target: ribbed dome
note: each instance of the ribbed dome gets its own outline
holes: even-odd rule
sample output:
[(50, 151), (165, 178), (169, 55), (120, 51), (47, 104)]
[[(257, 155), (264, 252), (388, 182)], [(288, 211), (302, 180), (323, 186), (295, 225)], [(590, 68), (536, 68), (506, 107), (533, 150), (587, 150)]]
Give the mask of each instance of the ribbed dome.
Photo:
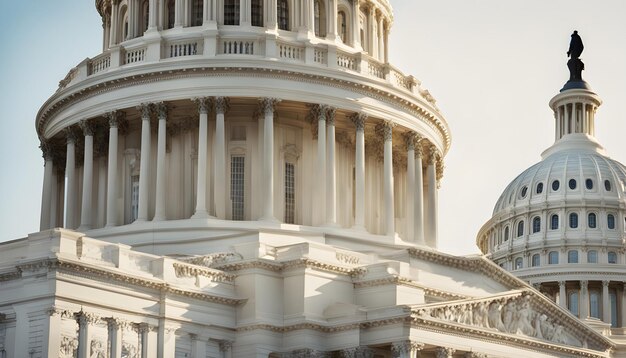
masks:
[(624, 189), (626, 185), (626, 167), (620, 163), (607, 157), (603, 149), (595, 139), (585, 134), (572, 134), (564, 137), (544, 152), (542, 161), (525, 170), (508, 185), (498, 200), (493, 211), (493, 215), (511, 209), (549, 201), (564, 201), (598, 199), (606, 201), (618, 200), (624, 197)]

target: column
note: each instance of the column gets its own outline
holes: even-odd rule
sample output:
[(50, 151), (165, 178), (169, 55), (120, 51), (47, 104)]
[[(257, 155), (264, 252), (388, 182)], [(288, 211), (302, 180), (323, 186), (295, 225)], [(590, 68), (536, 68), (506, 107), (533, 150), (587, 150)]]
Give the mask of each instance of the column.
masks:
[(375, 9), (371, 3), (367, 10), (367, 38), (368, 46), (367, 50), (371, 57), (375, 57), (376, 51), (376, 47), (375, 36), (376, 32), (375, 15)]
[(161, 221), (166, 220), (166, 158), (166, 125), (168, 109), (166, 103), (160, 102), (155, 107), (158, 117), (157, 152), (156, 185), (155, 212), (153, 221)]
[(610, 281), (606, 280), (602, 280), (602, 306), (603, 318), (603, 322), (610, 324), (611, 324), (611, 307), (609, 293), (609, 285)]
[(355, 125), (356, 131), (355, 166), (355, 215), (354, 228), (358, 229), (365, 230), (365, 151), (364, 128), (367, 115), (360, 113), (356, 113), (350, 118)]
[(359, 49), (363, 47), (360, 41), (360, 24), (359, 20), (360, 14), (360, 0), (352, 0), (352, 25), (351, 23), (352, 44), (354, 48)]
[(97, 138), (96, 145), (97, 150), (96, 151), (98, 170), (98, 183), (96, 205), (97, 203), (95, 227), (101, 228), (105, 226), (106, 222), (106, 206), (107, 174), (106, 165), (108, 164), (103, 152), (103, 144), (99, 141), (105, 138)]
[(214, 173), (215, 177), (214, 182), (214, 194), (215, 214), (218, 219), (226, 219), (226, 162), (225, 131), (225, 113), (229, 107), (229, 99), (226, 97), (216, 97), (215, 100), (216, 122), (216, 127), (214, 147)]
[(219, 348), (222, 353), (223, 358), (232, 358), (232, 341), (223, 340), (219, 342)]
[(196, 207), (195, 212), (192, 218), (208, 218), (209, 216), (206, 205), (207, 187), (207, 162), (208, 140), (208, 111), (210, 103), (209, 98), (198, 98), (193, 100), (198, 104), (199, 116), (199, 131), (197, 165), (197, 190)]
[[(317, 159), (316, 174), (318, 178), (326, 178), (326, 105), (314, 105), (312, 108), (312, 113), (314, 120), (317, 119), (318, 130), (317, 135)], [(317, 207), (313, 208), (319, 213), (323, 213), (326, 209), (326, 184), (325, 180), (317, 180), (317, 193), (316, 197)], [(319, 217), (319, 224), (322, 224), (325, 218), (322, 216)]]
[(73, 229), (76, 227), (75, 222), (77, 199), (77, 188), (75, 168), (75, 147), (76, 135), (72, 128), (70, 127), (65, 129), (67, 143), (66, 156), (66, 174), (67, 178), (66, 193), (66, 201), (65, 228), (69, 229)]
[(93, 177), (93, 137), (94, 133), (92, 124), (86, 120), (84, 120), (79, 123), (84, 135), (84, 156), (83, 173), (82, 194), (81, 217), (81, 222), (78, 231), (83, 231), (91, 229), (92, 225), (92, 199)]
[(389, 49), (389, 33), (390, 29), (388, 24), (385, 22), (383, 29), (384, 31), (384, 61), (385, 63), (389, 63), (389, 53), (388, 55)]
[[(50, 203), (49, 218), (50, 228), (54, 228), (58, 227), (63, 226), (63, 223), (58, 223), (58, 216), (59, 208), (62, 212), (63, 208), (63, 203), (59, 201), (60, 192), (59, 187), (64, 185), (64, 169), (59, 167), (57, 162), (57, 165), (54, 165), (54, 169), (51, 181), (51, 198)], [(61, 181), (62, 185), (58, 182)], [(53, 159), (53, 163), (55, 162)]]
[(137, 0), (128, 0), (127, 6), (128, 18), (128, 26), (127, 37), (123, 40), (126, 40), (131, 39), (135, 37), (135, 26), (137, 21), (135, 19), (137, 10), (135, 5), (136, 5)]
[(139, 187), (138, 215), (135, 222), (148, 221), (148, 216), (149, 195), (150, 173), (151, 132), (150, 125), (150, 118), (152, 110), (152, 104), (145, 103), (136, 109), (141, 110), (142, 125), (141, 138), (140, 168)]
[(273, 193), (274, 181), (274, 125), (273, 127), (275, 105), (281, 101), (275, 98), (261, 98), (260, 103), (261, 109), (264, 114), (263, 141), (263, 161), (262, 165), (263, 179), (263, 201), (262, 220), (269, 221), (277, 221), (274, 215), (274, 197)]
[(414, 198), (414, 230), (415, 242), (420, 245), (425, 245), (424, 214), (424, 187), (422, 166), (423, 154), (423, 148), (421, 142), (421, 138), (416, 139), (415, 152), (415, 175)]
[(183, 27), (184, 25), (184, 0), (175, 0), (175, 12), (174, 17), (175, 15), (174, 27)]
[(419, 357), (420, 351), (424, 348), (424, 344), (411, 341), (404, 341), (400, 342), (394, 342), (391, 347), (392, 355), (393, 357), (402, 358), (410, 358)]
[(121, 322), (117, 319), (112, 317), (104, 319), (107, 323), (108, 332), (108, 336), (110, 344), (110, 351), (109, 356), (112, 358), (121, 358), (122, 348), (122, 335)]
[[(153, 31), (157, 30), (158, 22), (158, 1), (156, 0), (149, 0), (149, 5), (148, 26), (147, 31)], [(205, 2), (208, 0), (204, 0)]]
[(92, 325), (97, 322), (99, 318), (93, 314), (80, 311), (75, 316), (79, 326), (78, 335), (78, 358), (90, 358), (90, 345), (92, 333)]
[(621, 319), (621, 327), (626, 327), (626, 282), (622, 282), (622, 294), (620, 307)]
[(40, 231), (46, 230), (52, 228), (50, 212), (51, 211), (52, 185), (54, 171), (52, 151), (51, 145), (43, 139), (39, 147), (41, 148), (44, 160), (44, 176), (42, 192), (42, 196), (40, 218)]
[(406, 221), (406, 241), (415, 241), (414, 230), (415, 224), (413, 218), (414, 218), (415, 198), (415, 143), (417, 134), (412, 131), (405, 134), (405, 141), (407, 148), (407, 172), (406, 195), (407, 200), (405, 201), (406, 209), (405, 219)]
[(119, 6), (119, 1), (121, 0), (113, 0), (112, 3), (111, 18), (111, 22), (109, 40), (109, 47), (113, 47), (117, 44), (117, 40), (118, 34), (117, 35), (118, 26), (119, 18), (118, 20)]
[(338, 0), (329, 0), (327, 9), (327, 17), (328, 27), (327, 38), (334, 41), (338, 37), (337, 22), (338, 9), (337, 6)]
[(580, 292), (579, 307), (580, 317), (578, 318), (585, 319), (589, 317), (589, 310), (588, 287), (588, 281), (584, 280), (580, 282)]
[(117, 195), (118, 185), (117, 181), (118, 173), (118, 127), (121, 115), (117, 111), (113, 111), (106, 114), (105, 115), (109, 123), (108, 163), (107, 166), (107, 206), (106, 227), (117, 226)]
[(383, 21), (383, 17), (382, 12), (378, 12), (377, 32), (378, 46), (378, 50), (376, 56), (377, 57), (379, 61), (383, 62), (384, 60), (384, 50)]
[(430, 149), (429, 163), (427, 169), (428, 191), (428, 211), (426, 216), (427, 220), (426, 224), (425, 239), (427, 245), (433, 248), (437, 248), (437, 238), (438, 234), (437, 221), (438, 220), (437, 213), (437, 180), (436, 173), (437, 151), (433, 145)]
[(389, 121), (385, 121), (380, 125), (379, 130), (383, 137), (384, 141), (384, 161), (383, 186), (385, 218), (384, 220), (385, 234), (389, 236), (395, 236), (395, 230), (394, 196), (393, 179), (392, 137), (394, 124)]
[(326, 223), (329, 225), (336, 225), (336, 166), (335, 143), (335, 118), (336, 108), (332, 107), (327, 107), (326, 119), (327, 127), (327, 153), (326, 170), (327, 168), (326, 177)]
[(269, 0), (268, 3), (269, 8), (267, 10), (267, 17), (266, 28), (275, 30), (277, 27), (278, 23), (277, 14), (278, 16), (277, 4), (277, 0)]
[(435, 354), (436, 358), (449, 358), (453, 357), (454, 353), (455, 353), (455, 349), (451, 348), (440, 347), (436, 348)]
[(207, 345), (205, 341), (199, 338), (200, 337), (196, 334), (190, 334), (192, 350), (191, 358), (206, 358), (206, 347)]
[(566, 281), (560, 281), (558, 282), (559, 286), (559, 303), (558, 301), (559, 306), (565, 309), (567, 309), (567, 305), (566, 288)]

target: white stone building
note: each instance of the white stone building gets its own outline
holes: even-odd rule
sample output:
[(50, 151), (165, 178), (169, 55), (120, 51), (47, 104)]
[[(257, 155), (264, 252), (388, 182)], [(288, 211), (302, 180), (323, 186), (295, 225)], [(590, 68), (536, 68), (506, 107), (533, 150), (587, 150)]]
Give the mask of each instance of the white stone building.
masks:
[(168, 357), (555, 357), (609, 357), (615, 344), (545, 296), (481, 256), (456, 257), (437, 252), (437, 190), (450, 140), (448, 125), (428, 92), (412, 77), (393, 67), (387, 59), (388, 34), (394, 17), (388, 0), (145, 0), (96, 0), (104, 24), (103, 53), (74, 67), (38, 113), (36, 126), (45, 160), (40, 232), (0, 245), (0, 357)]

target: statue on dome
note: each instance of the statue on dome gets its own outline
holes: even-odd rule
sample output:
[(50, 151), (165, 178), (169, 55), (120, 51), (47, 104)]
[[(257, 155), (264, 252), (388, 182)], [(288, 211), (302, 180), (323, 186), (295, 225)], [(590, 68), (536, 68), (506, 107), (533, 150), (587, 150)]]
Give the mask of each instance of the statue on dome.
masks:
[(569, 48), (567, 54), (570, 58), (567, 63), (568, 68), (570, 72), (570, 81), (582, 81), (582, 72), (584, 69), (584, 64), (579, 58), (583, 51), (584, 47), (582, 40), (577, 31), (574, 31), (571, 37)]

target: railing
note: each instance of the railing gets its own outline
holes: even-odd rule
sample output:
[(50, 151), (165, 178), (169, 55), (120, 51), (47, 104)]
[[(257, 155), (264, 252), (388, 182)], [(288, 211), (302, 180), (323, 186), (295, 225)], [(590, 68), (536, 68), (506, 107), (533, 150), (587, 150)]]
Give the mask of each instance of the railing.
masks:
[(104, 53), (90, 60), (89, 65), (89, 74), (91, 75), (105, 70), (109, 68), (111, 64), (111, 54), (109, 53)]
[(230, 40), (226, 39), (222, 41), (222, 45), (220, 49), (222, 54), (236, 54), (255, 55), (255, 41), (251, 40)]
[(349, 54), (342, 52), (338, 52), (337, 55), (337, 65), (340, 67), (348, 69), (354, 71), (356, 71), (356, 60), (354, 55)]
[(144, 61), (145, 57), (146, 49), (144, 48), (139, 48), (141, 49), (127, 50), (125, 55), (124, 58), (124, 63), (127, 64), (135, 63)]
[(304, 62), (304, 55), (305, 51), (303, 47), (296, 46), (284, 43), (278, 43), (278, 48), (279, 58), (284, 59), (297, 61)]
[(384, 66), (380, 63), (379, 63), (374, 60), (370, 59), (367, 63), (368, 63), (368, 74), (375, 77), (383, 79), (385, 77), (384, 70)]
[(314, 51), (314, 62), (320, 64), (327, 64), (327, 51), (324, 49), (319, 48), (315, 48)]
[(197, 55), (199, 51), (198, 50), (198, 44), (197, 40), (192, 42), (176, 43), (172, 43), (167, 46), (168, 54), (167, 52), (167, 57), (171, 58), (174, 57), (188, 56)]

